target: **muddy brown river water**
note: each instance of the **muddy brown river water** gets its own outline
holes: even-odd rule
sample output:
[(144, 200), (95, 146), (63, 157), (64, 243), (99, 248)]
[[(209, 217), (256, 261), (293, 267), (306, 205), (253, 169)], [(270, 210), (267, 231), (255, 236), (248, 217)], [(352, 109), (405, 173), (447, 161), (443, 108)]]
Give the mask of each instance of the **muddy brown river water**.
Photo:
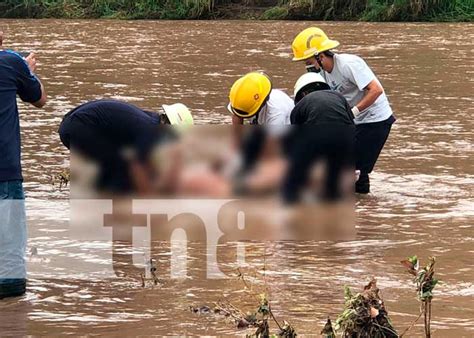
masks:
[[(249, 298), (242, 293), (242, 282), (235, 280), (199, 280), (192, 277), (166, 280), (163, 287), (142, 289), (136, 278), (84, 278), (67, 275), (67, 265), (55, 265), (54, 261), (88, 262), (109, 267), (96, 253), (108, 249), (102, 242), (78, 242), (67, 235), (69, 213), (68, 192), (53, 189), (48, 175), (68, 166), (68, 153), (62, 148), (56, 131), (63, 115), (71, 108), (87, 100), (104, 97), (123, 99), (153, 110), (162, 104), (180, 101), (191, 107), (199, 123), (230, 123), (230, 117), (225, 108), (228, 89), (237, 76), (255, 69), (265, 70), (273, 77), (276, 87), (290, 89), (305, 67), (290, 61), (290, 44), (296, 34), (313, 22), (187, 21), (182, 22), (122, 21), (0, 20), (0, 28), (5, 31), (4, 47), (25, 51), (36, 51), (39, 62), (38, 73), (47, 88), (49, 103), (44, 111), (20, 104), (23, 160), (29, 229), (29, 246), (39, 253), (29, 260), (29, 288), (26, 297), (0, 302), (0, 335), (89, 334), (125, 335), (176, 334), (186, 335), (243, 334), (232, 325), (210, 316), (195, 316), (188, 311), (188, 305), (210, 304), (225, 295), (245, 309), (252, 310)], [(474, 337), (474, 108), (474, 24), (320, 23), (329, 35), (341, 41), (341, 50), (363, 56), (382, 81), (398, 120), (373, 174), (373, 194), (357, 200), (357, 238), (351, 241), (278, 243), (268, 249), (271, 255), (266, 267), (266, 282), (270, 289), (273, 309), (276, 317), (290, 321), (299, 333), (319, 334), (328, 315), (334, 318), (342, 310), (344, 284), (360, 289), (371, 276), (376, 276), (395, 326), (401, 333), (418, 314), (418, 305), (409, 276), (398, 262), (415, 253), (425, 261), (428, 256), (437, 256), (437, 273), (442, 282), (436, 289), (433, 305), (433, 329), (435, 337)], [(423, 331), (420, 323), (408, 336), (421, 336)]]

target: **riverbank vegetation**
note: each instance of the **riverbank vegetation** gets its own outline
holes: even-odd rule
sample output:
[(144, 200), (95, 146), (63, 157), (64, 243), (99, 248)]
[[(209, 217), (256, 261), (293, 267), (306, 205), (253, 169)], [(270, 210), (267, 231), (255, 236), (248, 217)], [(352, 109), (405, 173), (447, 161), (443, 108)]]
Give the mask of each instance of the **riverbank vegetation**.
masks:
[(130, 19), (217, 19), (221, 18), (240, 19), (263, 19), (342, 20), (381, 21), (473, 21), (474, 13), (474, 0), (468, 0), (158, 0), (139, 0), (135, 1), (123, 0), (5, 0), (0, 2), (0, 17), (21, 18), (107, 18)]

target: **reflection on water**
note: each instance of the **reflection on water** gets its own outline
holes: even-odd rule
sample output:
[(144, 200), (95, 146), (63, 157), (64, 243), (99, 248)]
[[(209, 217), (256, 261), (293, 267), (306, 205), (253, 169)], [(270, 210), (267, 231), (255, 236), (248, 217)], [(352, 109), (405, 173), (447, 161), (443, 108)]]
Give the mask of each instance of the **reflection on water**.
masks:
[[(102, 97), (124, 99), (148, 109), (158, 109), (162, 104), (180, 101), (192, 108), (200, 123), (228, 123), (231, 119), (225, 109), (228, 89), (237, 76), (254, 69), (266, 70), (275, 80), (275, 86), (289, 91), (305, 67), (290, 62), (290, 42), (308, 22), (159, 22), (18, 20), (1, 20), (0, 25), (6, 33), (5, 47), (36, 51), (40, 62), (39, 73), (51, 98), (45, 112), (21, 105), (23, 159), (30, 231), (30, 249), (35, 248), (30, 264), (30, 286), (26, 298), (2, 302), (0, 332), (19, 334), (107, 333), (112, 334), (189, 334), (236, 333), (231, 325), (187, 313), (188, 305), (210, 304), (225, 295), (244, 308), (251, 310), (252, 305), (242, 292), (241, 282), (234, 280), (202, 280), (194, 278), (193, 261), (188, 263), (188, 279), (167, 280), (161, 288), (141, 289), (138, 277), (90, 280), (56, 277), (61, 271), (48, 274), (46, 267), (58, 260), (108, 265), (100, 258), (111, 250), (107, 243), (80, 243), (69, 238), (67, 229), (68, 211), (67, 192), (51, 188), (50, 176), (69, 164), (67, 152), (61, 147), (56, 131), (62, 116), (70, 109), (84, 101)], [(398, 120), (373, 175), (373, 194), (357, 200), (358, 232), (356, 240), (347, 242), (317, 242), (277, 243), (267, 245), (266, 280), (271, 289), (272, 306), (276, 316), (290, 321), (300, 333), (319, 333), (327, 315), (334, 317), (342, 308), (342, 289), (345, 284), (360, 288), (371, 275), (376, 275), (395, 325), (401, 331), (417, 316), (418, 308), (409, 276), (398, 264), (401, 259), (415, 253), (424, 258), (434, 254), (438, 259), (438, 273), (443, 282), (437, 289), (433, 310), (435, 336), (444, 337), (470, 336), (474, 334), (473, 233), (474, 205), (473, 140), (473, 50), (474, 32), (472, 24), (402, 24), (324, 23), (323, 27), (342, 43), (342, 50), (362, 55), (378, 74), (387, 91)], [(261, 268), (262, 259), (255, 259), (253, 268)], [(422, 335), (420, 326), (413, 335)]]

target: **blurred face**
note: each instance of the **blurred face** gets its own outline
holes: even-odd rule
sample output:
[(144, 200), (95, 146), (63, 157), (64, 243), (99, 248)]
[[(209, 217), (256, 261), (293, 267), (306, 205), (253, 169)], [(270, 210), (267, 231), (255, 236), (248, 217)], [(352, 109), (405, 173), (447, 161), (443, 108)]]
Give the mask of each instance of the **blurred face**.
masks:
[(321, 53), (314, 57), (324, 70), (330, 73), (332, 71), (334, 63), (333, 62), (333, 58), (325, 55), (324, 53)]
[(318, 72), (320, 68), (320, 66), (315, 56), (304, 60), (305, 62), (306, 68), (308, 72)]
[(306, 67), (307, 66), (312, 66), (310, 65), (319, 66), (318, 62), (317, 61), (316, 56), (312, 56), (314, 57), (311, 57), (305, 60)]
[(320, 53), (316, 55), (315, 56), (305, 60), (306, 67), (308, 71), (312, 71), (311, 69), (317, 68), (316, 69), (322, 68), (324, 71), (331, 72), (333, 68), (333, 60), (332, 58), (327, 56), (323, 53)]

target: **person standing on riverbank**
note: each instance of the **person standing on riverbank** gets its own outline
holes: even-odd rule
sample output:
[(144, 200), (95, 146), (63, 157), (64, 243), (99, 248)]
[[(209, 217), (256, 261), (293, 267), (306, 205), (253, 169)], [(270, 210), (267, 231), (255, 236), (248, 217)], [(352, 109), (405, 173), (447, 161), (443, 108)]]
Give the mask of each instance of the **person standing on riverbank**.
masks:
[(308, 71), (321, 72), (326, 81), (332, 89), (342, 94), (347, 100), (355, 117), (356, 131), (356, 169), (360, 171), (360, 176), (355, 187), (357, 193), (366, 194), (370, 192), (370, 184), (369, 175), (372, 171), (389, 135), (392, 125), (395, 121), (388, 99), (380, 82), (364, 60), (358, 56), (350, 54), (338, 54), (331, 51), (339, 46), (339, 42), (328, 38), (324, 31), (316, 27), (311, 27), (304, 30), (297, 35), (292, 44), (293, 54), (293, 61), (305, 62)]
[(26, 291), (26, 268), (24, 258), (27, 240), (26, 219), (24, 205), (23, 179), (21, 165), (21, 148), (19, 115), (16, 98), (17, 94), (23, 102), (27, 102), (38, 108), (42, 108), (45, 104), (47, 99), (43, 85), (35, 74), (36, 68), (36, 59), (33, 53), (24, 58), (14, 51), (2, 49), (3, 33), (0, 31), (0, 216), (0, 299), (23, 295)]

